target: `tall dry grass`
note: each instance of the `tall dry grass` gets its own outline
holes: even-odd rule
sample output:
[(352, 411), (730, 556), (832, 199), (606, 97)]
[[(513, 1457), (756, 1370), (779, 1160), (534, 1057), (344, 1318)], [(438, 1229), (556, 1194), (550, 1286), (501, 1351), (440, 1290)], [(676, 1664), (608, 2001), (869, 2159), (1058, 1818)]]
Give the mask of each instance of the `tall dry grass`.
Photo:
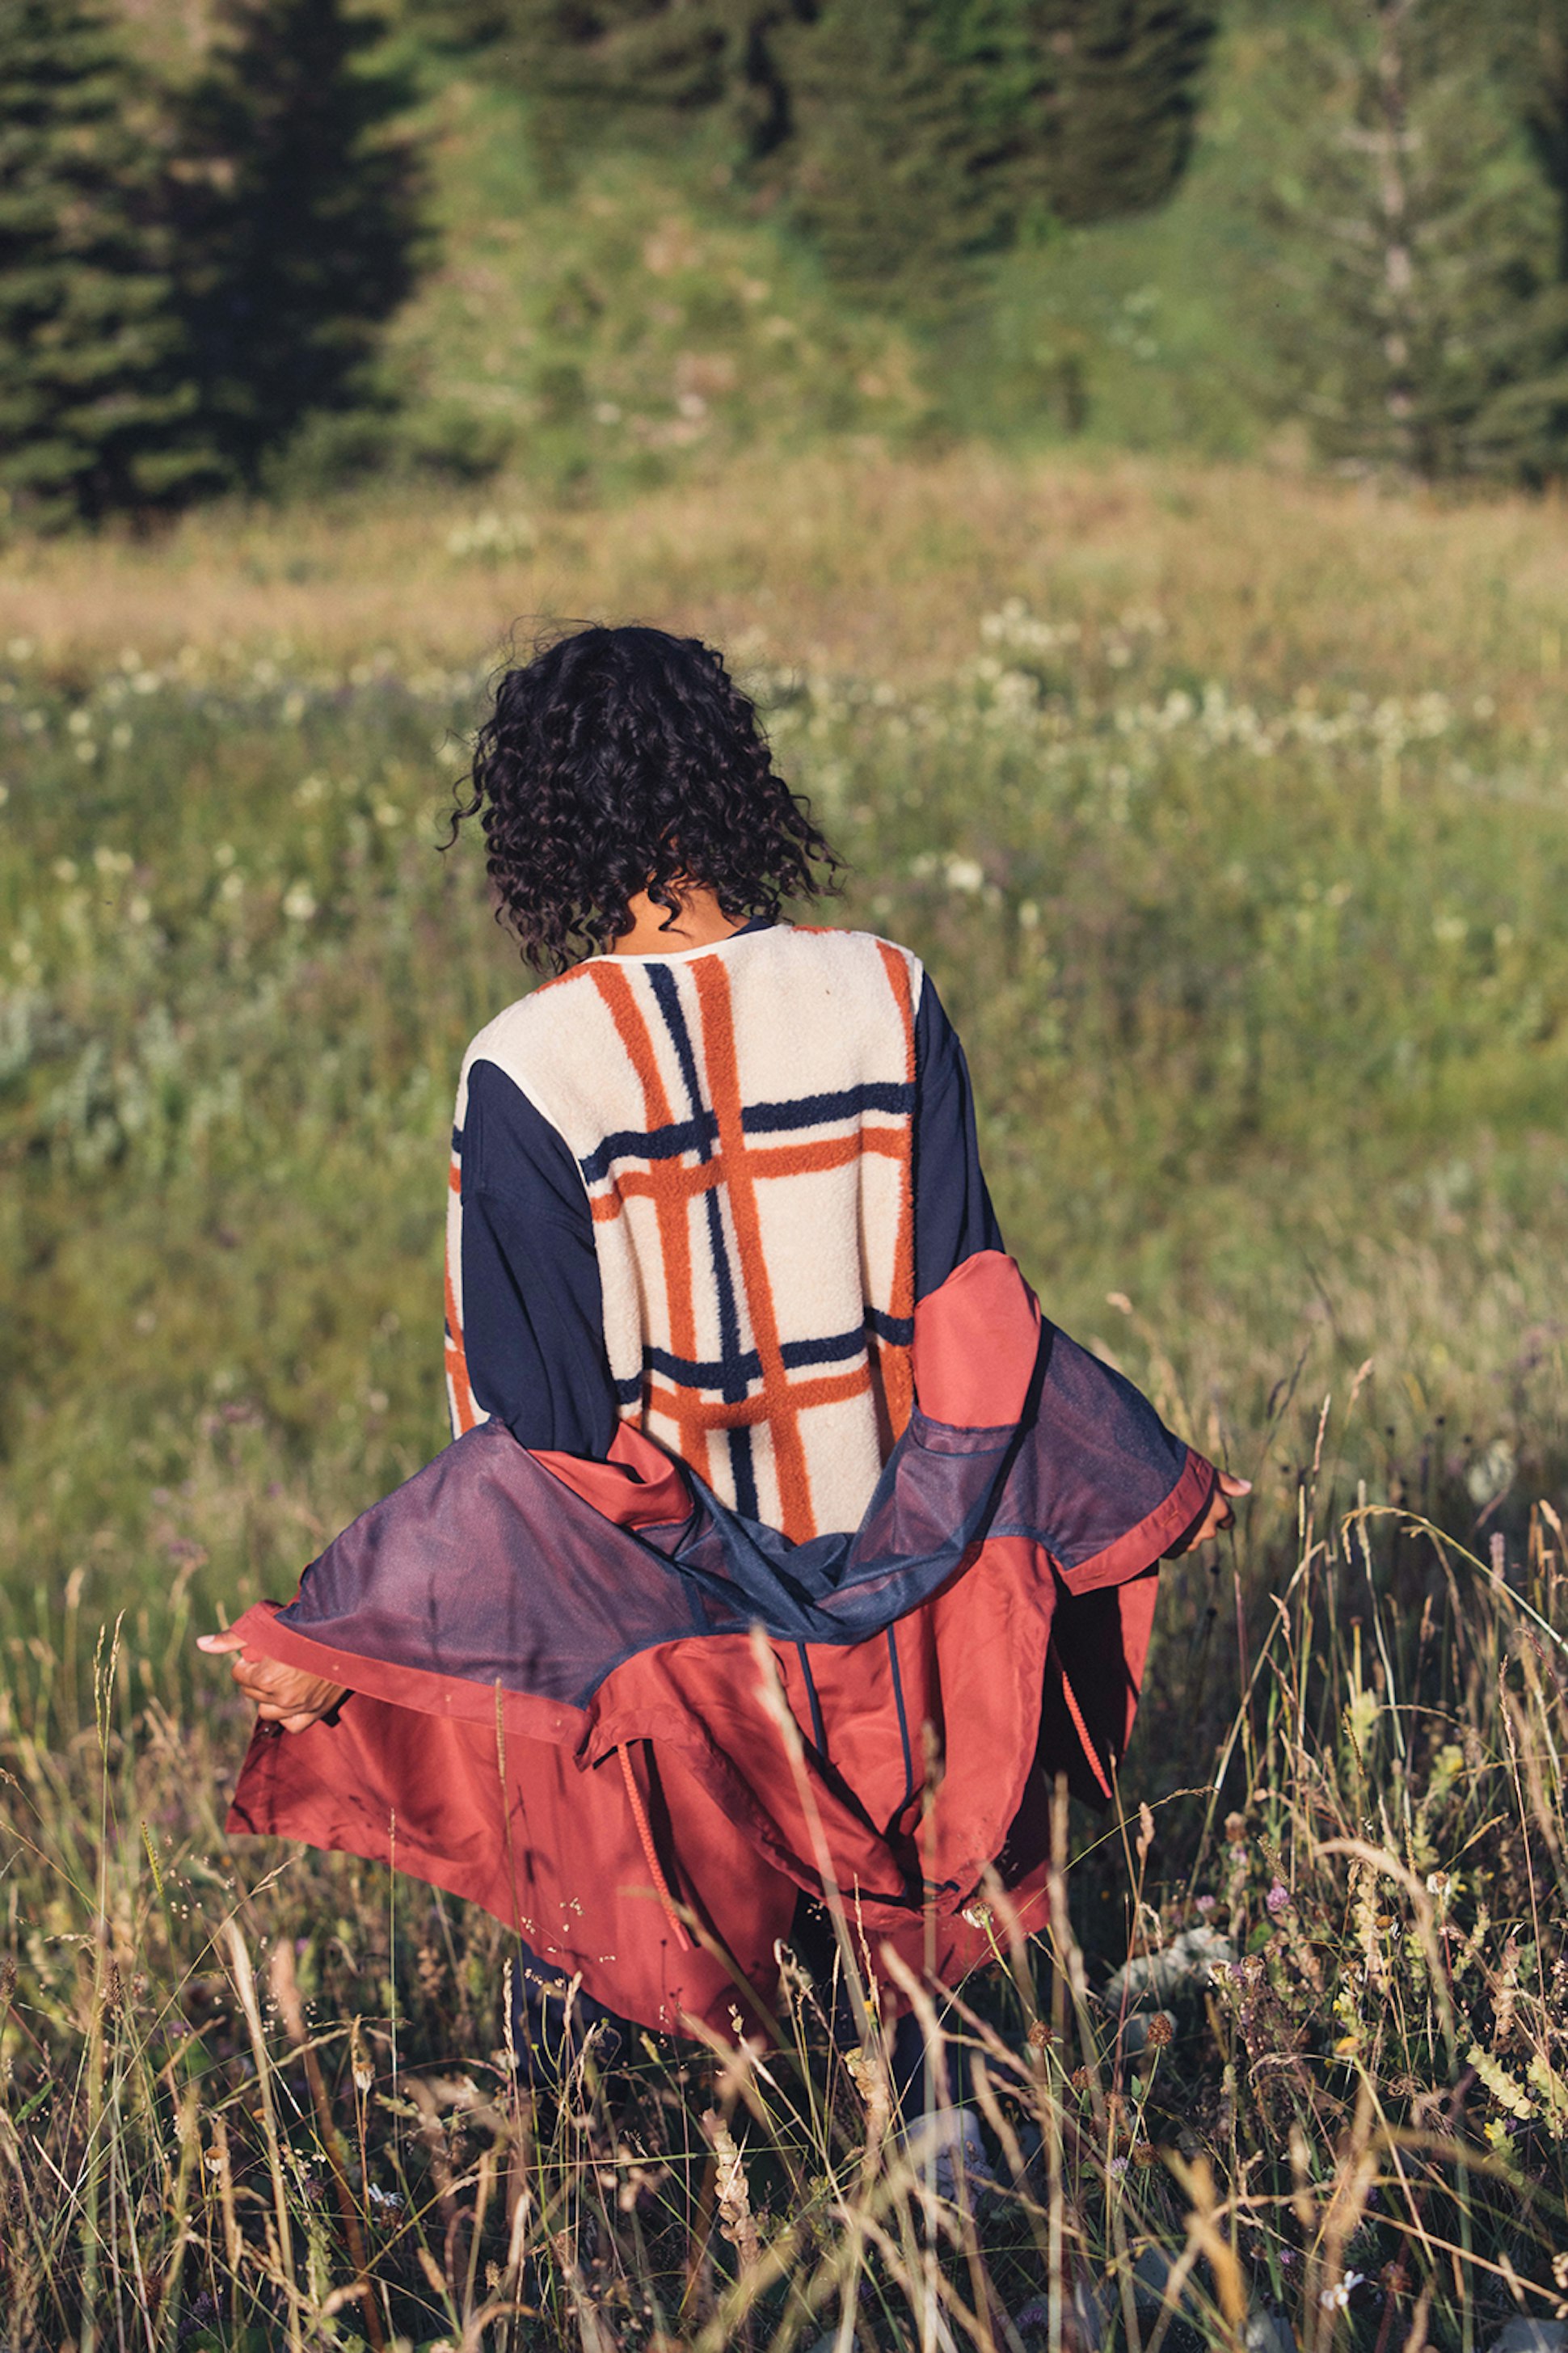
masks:
[[(1057, 2347), (1475, 2347), (1568, 2299), (1562, 1791), (1564, 1183), (1568, 843), (1559, 747), (1564, 533), (1551, 506), (1437, 509), (1270, 475), (1142, 465), (1014, 468), (973, 452), (900, 470), (866, 449), (599, 513), (449, 509), (195, 519), (164, 543), (10, 548), (0, 581), (0, 2343), (13, 2347), (445, 2345)], [(1019, 1952), (996, 1905), (997, 1962), (931, 2030), (968, 2047), (995, 2187), (947, 2200), (898, 2144), (879, 2038), (829, 2033), (856, 1948), (792, 1969), (776, 2054), (647, 2045), (543, 2105), (524, 2095), (502, 2027), (506, 1938), (487, 1918), (353, 1862), (226, 1844), (221, 1807), (244, 1729), (234, 1704), (192, 1672), (191, 1630), (292, 1578), (326, 1536), (439, 1444), (437, 1258), (444, 1133), (463, 1041), (519, 985), (473, 864), (431, 847), (491, 648), (517, 615), (635, 610), (735, 644), (790, 775), (812, 791), (856, 869), (844, 912), (920, 949), (968, 1039), (1003, 1224), (1052, 1312), (1148, 1386), (1169, 1419), (1258, 1481), (1234, 1553), (1215, 1574), (1173, 1572), (1121, 1807), (1062, 1821), (1052, 1931)]]
[(777, 2047), (642, 2043), (626, 2065), (600, 2068), (591, 2044), (557, 2101), (527, 2091), (501, 2021), (506, 1937), (486, 1918), (352, 1864), (279, 1854), (267, 1872), (225, 1852), (214, 1799), (232, 1754), (226, 1729), (171, 1719), (163, 1662), (100, 1641), (82, 1722), (65, 1656), (35, 1648), (29, 1697), (52, 1685), (57, 1738), (45, 1748), (11, 1720), (5, 2070), (0, 2131), (7, 2345), (280, 2346), (770, 2346), (1092, 2347), (1489, 2344), (1511, 2315), (1550, 2319), (1564, 2292), (1563, 1813), (1559, 1773), (1565, 1550), (1553, 1514), (1535, 1515), (1527, 1558), (1468, 1555), (1424, 1523), (1327, 1512), (1323, 1461), (1302, 1493), (1301, 1545), (1272, 1619), (1219, 1683), (1246, 1685), (1238, 1710), (1200, 1702), (1222, 1781), (1107, 1826), (1070, 1825), (1061, 1799), (1050, 1930), (1026, 1943), (991, 1896), (999, 1965), (957, 1998), (908, 1981), (939, 2065), (965, 2063), (993, 2169), (948, 2184), (900, 2137), (880, 2031), (829, 2033), (860, 1957), (851, 1919), (826, 1965), (789, 1967)]
[(1394, 688), (1411, 681), (1490, 691), (1513, 723), (1563, 692), (1568, 572), (1561, 510), (1553, 501), (1440, 504), (1286, 471), (1122, 458), (1022, 461), (969, 447), (922, 463), (888, 458), (872, 441), (780, 465), (762, 457), (606, 510), (541, 501), (525, 481), (504, 481), (467, 496), (288, 510), (208, 509), (160, 538), (12, 544), (0, 565), (0, 632), (33, 638), (49, 659), (111, 659), (128, 643), (155, 659), (180, 649), (287, 642), (301, 657), (355, 661), (385, 646), (401, 659), (481, 662), (521, 616), (640, 617), (754, 644), (762, 655), (874, 677), (920, 678), (967, 658), (979, 616), (1017, 593), (1036, 608), (1112, 620), (1127, 605), (1154, 602), (1167, 614), (1173, 659), (1205, 675), (1274, 692)]

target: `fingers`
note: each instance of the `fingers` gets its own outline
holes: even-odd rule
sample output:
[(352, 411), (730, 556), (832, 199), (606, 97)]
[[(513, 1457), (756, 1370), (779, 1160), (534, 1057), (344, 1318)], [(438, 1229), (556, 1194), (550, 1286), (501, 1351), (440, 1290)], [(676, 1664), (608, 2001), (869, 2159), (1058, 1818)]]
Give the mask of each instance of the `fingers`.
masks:
[(281, 1705), (299, 1697), (300, 1672), (277, 1662), (263, 1658), (250, 1659), (242, 1656), (235, 1661), (231, 1672), (235, 1683), (244, 1696), (259, 1705), (267, 1702)]
[(299, 1704), (301, 1697), (297, 1673), (270, 1662), (258, 1661), (235, 1669), (235, 1680), (244, 1695), (259, 1705), (268, 1704), (279, 1708)]
[(1192, 1541), (1194, 1546), (1210, 1542), (1219, 1534), (1233, 1529), (1236, 1525), (1236, 1514), (1231, 1501), (1252, 1493), (1250, 1482), (1223, 1472), (1215, 1472), (1215, 1483), (1207, 1510)]
[(267, 1703), (258, 1707), (258, 1721), (277, 1725), (284, 1731), (296, 1734), (310, 1729), (331, 1711), (327, 1704), (313, 1706), (289, 1706), (276, 1703)]
[(230, 1629), (198, 1638), (198, 1647), (209, 1654), (232, 1655), (231, 1676), (239, 1694), (257, 1707), (260, 1722), (295, 1733), (305, 1731), (326, 1716), (346, 1695), (341, 1688), (297, 1668), (269, 1658), (247, 1656), (244, 1637)]

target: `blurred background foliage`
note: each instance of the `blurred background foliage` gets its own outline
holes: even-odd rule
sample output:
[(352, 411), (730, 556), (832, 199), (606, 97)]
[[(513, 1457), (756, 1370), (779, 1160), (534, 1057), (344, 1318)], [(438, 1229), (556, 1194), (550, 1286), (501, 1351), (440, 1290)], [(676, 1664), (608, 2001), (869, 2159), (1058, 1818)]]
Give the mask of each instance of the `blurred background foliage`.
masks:
[(545, 497), (613, 494), (701, 470), (748, 443), (787, 448), (848, 434), (898, 451), (980, 435), (1029, 449), (1062, 441), (1303, 459), (1404, 479), (1542, 485), (1558, 475), (1568, 436), (1568, 0), (395, 0), (382, 14), (344, 0), (5, 0), (0, 10), (0, 480), (14, 523), (35, 526), (164, 509), (226, 491), (318, 494), (363, 482), (521, 474)]
[[(1151, 2345), (1213, 2346), (1255, 2353), (1559, 2352), (1568, 2189), (1564, 1777), (1568, 968), (1568, 583), (1556, 483), (1568, 443), (1568, 0), (0, 0), (0, 2334), (21, 2353), (128, 2342), (200, 2348), (361, 2341), (345, 2302), (367, 2249), (389, 2337), (449, 2344), (817, 2344), (835, 2306), (862, 2348), (943, 2345), (1050, 2344), (1069, 2287), (1086, 2349), (1102, 2285), (1122, 2299), (1215, 2246), (1223, 2189), (1236, 2296), (1143, 2318)], [(347, 1859), (228, 1846), (217, 1818), (248, 1715), (186, 1637), (268, 1592), (441, 1444), (439, 1221), (461, 1049), (523, 981), (469, 843), (437, 852), (491, 661), (543, 615), (644, 616), (722, 644), (852, 869), (838, 918), (909, 941), (965, 1035), (1002, 1225), (1050, 1314), (1141, 1382), (1173, 1425), (1256, 1482), (1226, 1567), (1169, 1576), (1121, 1834), (1078, 1820), (1051, 2044), (1014, 2014), (1038, 2135), (1071, 2130), (1059, 2230), (1026, 2182), (899, 2305), (860, 2226), (887, 2233), (871, 2112), (810, 2031), (824, 2101), (750, 2144), (767, 2267), (730, 2284), (700, 2178), (710, 2076), (651, 2049), (631, 2141), (595, 2102), (534, 2140), (500, 2039), (502, 1932)], [(1201, 1926), (1237, 1963), (1132, 2066), (1113, 1975)], [(1068, 2040), (1061, 1989), (1086, 1964), (1102, 1989)], [(280, 2008), (251, 2029), (249, 1940)], [(285, 2147), (256, 2102), (280, 2062)], [(303, 2078), (301, 2000), (332, 2085)], [(491, 2190), (532, 2168), (533, 2217)]]

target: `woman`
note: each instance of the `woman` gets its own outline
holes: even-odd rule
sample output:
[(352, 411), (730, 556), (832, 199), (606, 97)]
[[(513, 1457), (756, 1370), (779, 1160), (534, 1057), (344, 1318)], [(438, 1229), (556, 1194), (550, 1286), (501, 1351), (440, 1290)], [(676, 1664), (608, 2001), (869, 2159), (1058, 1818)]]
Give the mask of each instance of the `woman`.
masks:
[(230, 1822), (385, 1860), (486, 1905), (517, 1930), (535, 1985), (577, 1980), (598, 2007), (649, 2027), (766, 2025), (776, 1994), (776, 1953), (804, 1899), (844, 1900), (874, 1972), (895, 1961), (950, 1983), (991, 1949), (982, 1887), (1004, 1887), (1028, 1926), (1042, 1897), (1048, 1776), (1107, 1795), (1137, 1699), (1159, 1558), (1229, 1525), (1234, 1482), (1170, 1436), (1135, 1389), (1046, 1324), (1003, 1246), (980, 1168), (964, 1056), (916, 957), (872, 935), (792, 925), (780, 909), (832, 881), (832, 851), (773, 767), (753, 711), (711, 649), (649, 628), (584, 628), (505, 676), (478, 744), (472, 793), (501, 908), (531, 964), (557, 976), (499, 1015), (468, 1049), (458, 1090), (449, 1208), (447, 1358), (455, 1444), (327, 1549), (285, 1611), (262, 1604), (214, 1639), (261, 1715)]

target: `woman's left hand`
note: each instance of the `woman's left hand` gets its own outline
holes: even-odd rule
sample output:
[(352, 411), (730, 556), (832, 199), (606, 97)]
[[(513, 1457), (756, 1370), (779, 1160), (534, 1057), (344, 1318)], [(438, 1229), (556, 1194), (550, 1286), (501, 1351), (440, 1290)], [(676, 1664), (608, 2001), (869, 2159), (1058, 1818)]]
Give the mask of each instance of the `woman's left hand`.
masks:
[(246, 1657), (243, 1636), (229, 1629), (220, 1633), (198, 1637), (197, 1647), (208, 1654), (237, 1653), (232, 1669), (233, 1679), (242, 1693), (257, 1705), (261, 1722), (276, 1723), (288, 1732), (302, 1732), (325, 1717), (349, 1695), (348, 1689), (273, 1660)]

